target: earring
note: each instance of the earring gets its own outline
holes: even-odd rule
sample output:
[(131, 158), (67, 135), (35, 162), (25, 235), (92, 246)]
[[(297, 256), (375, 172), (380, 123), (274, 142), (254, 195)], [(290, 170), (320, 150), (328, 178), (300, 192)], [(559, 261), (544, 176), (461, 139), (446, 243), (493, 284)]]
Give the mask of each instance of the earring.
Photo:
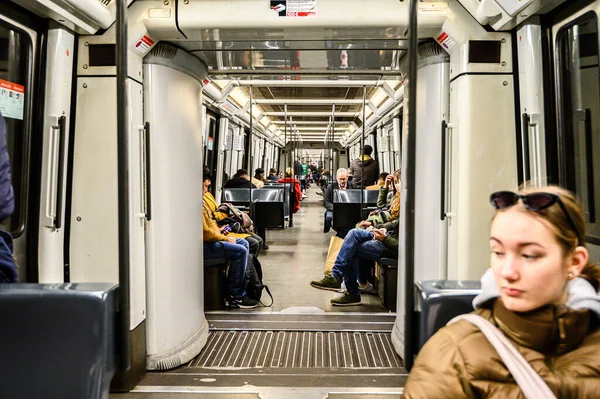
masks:
[(574, 276), (573, 273), (569, 272), (568, 274), (568, 278), (569, 280), (573, 279)]

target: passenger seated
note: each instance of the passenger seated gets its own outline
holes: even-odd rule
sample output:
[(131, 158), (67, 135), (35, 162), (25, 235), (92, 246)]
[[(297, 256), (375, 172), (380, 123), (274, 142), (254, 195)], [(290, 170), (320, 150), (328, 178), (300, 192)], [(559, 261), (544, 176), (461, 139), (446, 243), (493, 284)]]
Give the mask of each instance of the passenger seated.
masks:
[(374, 227), (370, 225), (365, 229), (361, 228), (352, 229), (346, 236), (335, 262), (330, 275), (325, 275), (322, 280), (312, 281), (310, 285), (319, 289), (340, 291), (342, 280), (345, 284), (346, 290), (342, 295), (331, 300), (331, 304), (335, 306), (344, 306), (359, 305), (361, 301), (361, 293), (377, 294), (372, 284), (367, 281), (373, 261), (378, 261), (383, 257), (398, 258), (398, 246), (399, 220), (395, 219), (387, 223)]
[(255, 170), (255, 175), (251, 180), (252, 184), (253, 184), (259, 189), (263, 188), (265, 183), (266, 179), (264, 179), (264, 169), (260, 168), (259, 168)]
[[(327, 232), (330, 230), (333, 217), (333, 195), (335, 189), (343, 190), (356, 188), (352, 183), (348, 182), (347, 170), (343, 168), (339, 168), (336, 174), (336, 181), (328, 186), (325, 191), (323, 197), (323, 204), (326, 209), (325, 214), (325, 227), (324, 231)], [(347, 229), (342, 229), (335, 234), (341, 238), (344, 238), (348, 231)]]
[[(223, 229), (219, 228), (216, 222), (213, 218), (206, 203), (203, 203), (203, 247), (205, 259), (224, 258), (229, 261), (229, 267), (227, 275), (227, 287), (228, 293), (225, 299), (225, 304), (227, 307), (244, 309), (254, 308), (258, 305), (258, 301), (252, 299), (247, 296), (245, 290), (245, 271), (248, 259), (249, 250), (249, 246), (246, 240), (239, 238), (229, 237), (223, 233)], [(209, 177), (204, 177), (204, 184), (211, 181)], [(207, 190), (208, 186), (207, 184), (204, 189)]]
[(258, 188), (250, 180), (248, 173), (245, 169), (239, 169), (236, 173), (233, 178), (227, 181), (223, 187), (224, 188)]
[[(585, 241), (586, 225), (582, 209), (573, 194), (562, 188), (552, 186), (520, 190), (518, 194), (504, 191), (492, 194), (490, 200), (496, 210), (490, 233), (490, 269), (481, 277), (482, 293), (474, 299), (474, 314), (490, 322), (511, 344), (541, 378), (556, 398), (587, 398), (598, 397), (600, 390), (600, 296), (598, 292), (600, 284), (600, 267), (591, 263)], [(525, 398), (524, 393), (494, 347), (477, 327), (468, 320), (460, 320), (439, 330), (422, 348), (410, 373), (404, 391), (404, 398)]]
[[(379, 189), (379, 193), (377, 203), (377, 208), (385, 208), (389, 207), (391, 213), (396, 213), (399, 209), (400, 204), (401, 178), (401, 169), (397, 169), (393, 175), (387, 175), (385, 179), (384, 183)], [(395, 194), (389, 204), (388, 203), (387, 198), (391, 186)]]
[(294, 192), (295, 198), (293, 210), (292, 209), (293, 215), (299, 211), (302, 198), (302, 194), (300, 186), (300, 182), (293, 177), (294, 170), (288, 166), (285, 171), (285, 178), (278, 181), (280, 183), (292, 183), (294, 186)]
[[(213, 195), (209, 190), (211, 183), (211, 178), (210, 174), (205, 174), (203, 178), (203, 188), (204, 192), (203, 197), (203, 205), (208, 211), (212, 219), (219, 220), (216, 216), (221, 213), (217, 212), (218, 205)], [(245, 239), (249, 245), (249, 252), (257, 257), (264, 245), (264, 240), (260, 235), (229, 232), (226, 236), (231, 237)], [(219, 226), (219, 231), (223, 232), (228, 225)]]
[(280, 178), (277, 173), (277, 169), (273, 168), (272, 167), (269, 171), (269, 175), (267, 176), (267, 180), (270, 182), (278, 182), (278, 181)]
[(384, 172), (379, 175), (379, 177), (377, 183), (374, 185), (369, 186), (365, 187), (365, 190), (378, 190), (385, 185), (385, 181), (389, 173), (385, 172)]

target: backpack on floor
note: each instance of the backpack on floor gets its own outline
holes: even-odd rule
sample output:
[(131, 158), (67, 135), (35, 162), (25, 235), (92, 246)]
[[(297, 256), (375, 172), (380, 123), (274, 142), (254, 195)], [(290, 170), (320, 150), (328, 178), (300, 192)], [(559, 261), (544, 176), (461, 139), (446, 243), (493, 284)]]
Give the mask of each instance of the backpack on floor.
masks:
[[(268, 287), (263, 284), (263, 278), (262, 267), (258, 259), (253, 255), (249, 254), (245, 277), (246, 279), (246, 286), (245, 288), (247, 296), (252, 299), (259, 301), (263, 306), (268, 307), (272, 306), (274, 301), (273, 297)], [(271, 299), (271, 302), (268, 306), (261, 302), (261, 297), (264, 288)]]

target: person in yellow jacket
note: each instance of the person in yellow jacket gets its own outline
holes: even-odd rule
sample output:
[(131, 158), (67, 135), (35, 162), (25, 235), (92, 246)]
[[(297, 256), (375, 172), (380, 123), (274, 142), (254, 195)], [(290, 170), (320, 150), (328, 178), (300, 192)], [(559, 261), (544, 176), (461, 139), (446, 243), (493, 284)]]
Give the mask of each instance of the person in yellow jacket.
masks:
[[(225, 227), (219, 228), (208, 207), (203, 204), (203, 253), (205, 259), (222, 258), (229, 260), (229, 269), (227, 275), (227, 287), (228, 293), (225, 299), (225, 305), (229, 307), (245, 309), (254, 308), (258, 305), (258, 301), (248, 297), (245, 290), (245, 272), (248, 260), (249, 251), (249, 247), (248, 243), (245, 239), (232, 237), (228, 235)], [(210, 176), (204, 174), (203, 181), (203, 186), (206, 193), (210, 184)]]
[[(600, 274), (600, 268), (589, 261), (589, 256), (585, 241), (586, 235), (584, 214), (574, 195), (563, 188), (552, 186), (525, 190), (516, 193), (505, 191), (492, 194), (490, 200), (496, 211), (490, 232), (491, 267), (482, 277), (482, 293), (474, 299), (475, 314), (484, 318), (497, 327), (539, 375), (557, 398), (597, 398), (600, 394)], [(422, 348), (409, 375), (404, 392), (404, 399), (469, 398), (525, 398), (523, 392), (492, 345), (476, 326), (464, 319), (439, 330)]]
[[(217, 211), (218, 205), (214, 197), (209, 190), (211, 182), (211, 175), (205, 175), (204, 179), (203, 188), (204, 192), (203, 197), (203, 206), (213, 220), (219, 221), (226, 217), (227, 215)], [(248, 233), (239, 233), (229, 232), (227, 236), (231, 237), (244, 239), (248, 242), (250, 254), (258, 257), (260, 251), (263, 247), (263, 239), (257, 235)], [(227, 226), (221, 226), (218, 230), (224, 231)]]

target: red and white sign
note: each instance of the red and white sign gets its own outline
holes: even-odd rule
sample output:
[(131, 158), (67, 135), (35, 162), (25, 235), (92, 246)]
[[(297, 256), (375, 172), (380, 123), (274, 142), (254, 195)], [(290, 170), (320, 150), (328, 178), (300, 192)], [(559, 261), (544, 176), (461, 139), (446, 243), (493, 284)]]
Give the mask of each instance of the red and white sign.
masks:
[(455, 44), (455, 43), (449, 36), (446, 32), (441, 32), (443, 33), (436, 38), (437, 42), (441, 45), (447, 50), (451, 49)]
[(146, 35), (144, 35), (136, 44), (135, 49), (144, 54), (154, 45), (154, 41), (151, 39)]
[(0, 79), (0, 111), (5, 118), (11, 118), (21, 120), (23, 120), (25, 87), (18, 84)]

